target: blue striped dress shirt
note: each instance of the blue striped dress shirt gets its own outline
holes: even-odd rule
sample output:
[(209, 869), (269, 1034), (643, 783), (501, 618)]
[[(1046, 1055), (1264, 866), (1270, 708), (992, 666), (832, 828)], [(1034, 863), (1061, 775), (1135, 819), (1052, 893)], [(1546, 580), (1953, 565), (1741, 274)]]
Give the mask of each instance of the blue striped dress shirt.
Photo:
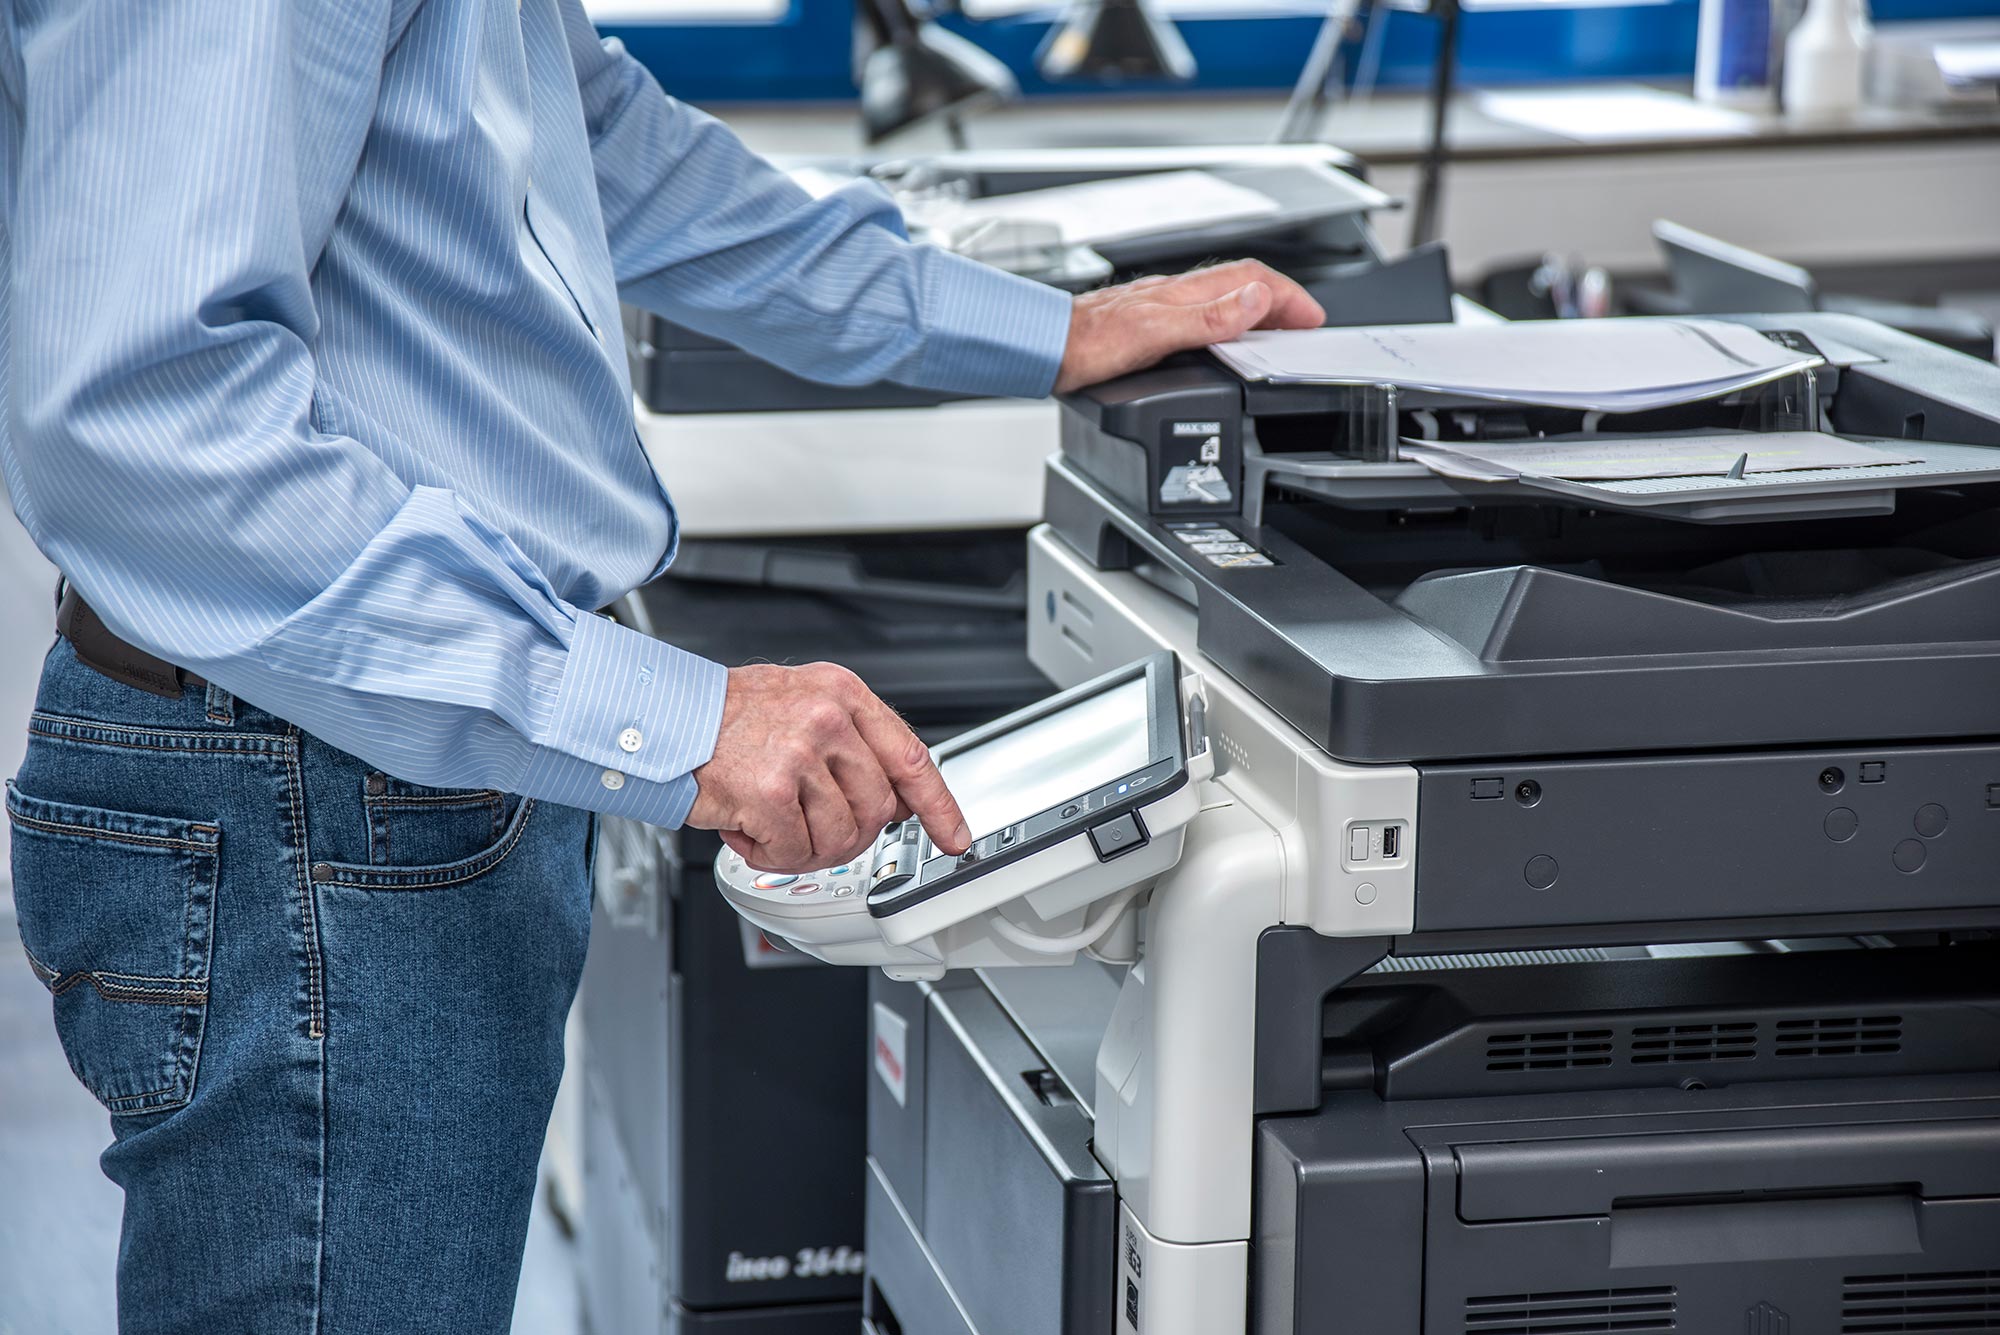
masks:
[(709, 117), (671, 100), (617, 43), (600, 41), (576, 0), (0, 0), (0, 359), (1, 453), (15, 510), (37, 543), (119, 634), (394, 774), (434, 785), (490, 787), (669, 825), (685, 819), (718, 728), (726, 675), (720, 666), (587, 613), (662, 571), (675, 550), (676, 514), (637, 442), (619, 324), (620, 297), (814, 378), (1038, 397), (1050, 390), (1068, 330), (1066, 295), (908, 241), (888, 197), (859, 183), (815, 202)]

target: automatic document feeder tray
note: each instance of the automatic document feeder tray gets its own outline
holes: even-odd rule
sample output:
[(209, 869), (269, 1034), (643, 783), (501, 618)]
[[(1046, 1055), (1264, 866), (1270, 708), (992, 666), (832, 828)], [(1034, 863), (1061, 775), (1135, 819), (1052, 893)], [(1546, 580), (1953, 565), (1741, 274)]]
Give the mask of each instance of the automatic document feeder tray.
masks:
[[(1820, 363), (1801, 374), (1719, 397), (1602, 418), (1571, 407), (1472, 400), (1402, 387), (1256, 383), (1202, 354), (1064, 396), (1061, 455), (1050, 462), (1044, 514), (1066, 543), (1099, 570), (1132, 570), (1198, 612), (1200, 650), (1332, 756), (1359, 763), (1624, 754), (2000, 736), (2000, 367), (1850, 317), (1799, 314), (1742, 318), (1789, 348), (1812, 346)], [(1665, 439), (1690, 431), (1755, 449), (1760, 434), (1812, 432), (1877, 443), (1909, 464), (1616, 482), (1462, 480), (1393, 456), (1415, 439), (1494, 453), (1582, 432)], [(1175, 484), (1193, 469), (1208, 469), (1200, 495)]]
[[(1862, 467), (1830, 467), (1756, 473), (1736, 477), (1718, 474), (1586, 480), (1547, 475), (1473, 481), (1443, 477), (1414, 461), (1363, 462), (1328, 453), (1252, 454), (1246, 461), (1246, 497), (1260, 516), (1265, 488), (1273, 484), (1328, 498), (1368, 489), (1378, 498), (1396, 497), (1409, 502), (1568, 503), (1618, 509), (1698, 523), (1743, 523), (1793, 517), (1819, 518), (1891, 513), (1898, 493), (1911, 488), (2000, 482), (2000, 451), (1969, 445), (1840, 437), (1893, 451), (1900, 461)], [(1741, 432), (1744, 454), (1757, 449), (1758, 432)], [(1729, 440), (1735, 433), (1714, 432), (1709, 436)]]
[(1160, 652), (944, 743), (934, 756), (977, 836), (968, 851), (955, 857), (935, 849), (915, 818), (887, 827), (863, 859), (803, 875), (765, 874), (726, 850), (717, 861), (717, 883), (734, 908), (768, 935), (832, 963), (880, 965), (898, 978), (937, 977), (948, 967), (1069, 963), (1078, 951), (1114, 942), (1136, 896), (1179, 860), (1183, 831), (1198, 810), (1197, 785), (1213, 771), (1205, 748), (1191, 756), (1175, 655)]

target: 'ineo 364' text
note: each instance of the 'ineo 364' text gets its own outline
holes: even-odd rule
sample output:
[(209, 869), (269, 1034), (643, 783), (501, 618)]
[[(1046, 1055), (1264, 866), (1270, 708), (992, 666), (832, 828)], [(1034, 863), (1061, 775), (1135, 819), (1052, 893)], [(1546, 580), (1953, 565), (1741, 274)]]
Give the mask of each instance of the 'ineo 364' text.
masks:
[(865, 1254), (859, 1249), (848, 1246), (801, 1248), (794, 1256), (747, 1257), (739, 1252), (730, 1252), (726, 1265), (725, 1280), (732, 1283), (774, 1281), (789, 1278), (813, 1278), (862, 1274), (865, 1264)]

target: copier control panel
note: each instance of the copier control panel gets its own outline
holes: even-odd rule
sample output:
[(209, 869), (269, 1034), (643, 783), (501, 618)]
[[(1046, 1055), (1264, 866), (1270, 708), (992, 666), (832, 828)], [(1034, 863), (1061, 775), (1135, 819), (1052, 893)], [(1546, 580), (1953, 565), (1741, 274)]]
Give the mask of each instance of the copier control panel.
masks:
[(934, 752), (941, 772), (976, 834), (970, 848), (956, 856), (936, 848), (915, 818), (886, 827), (866, 854), (850, 863), (800, 875), (762, 872), (726, 850), (715, 864), (718, 884), (732, 905), (766, 932), (830, 962), (895, 966), (970, 965), (1061, 962), (1093, 943), (1135, 894), (1178, 860), (1183, 829), (1199, 807), (1192, 782), (1210, 772), (1205, 746), (1191, 746), (1177, 660), (1172, 653), (1157, 653), (947, 742)]

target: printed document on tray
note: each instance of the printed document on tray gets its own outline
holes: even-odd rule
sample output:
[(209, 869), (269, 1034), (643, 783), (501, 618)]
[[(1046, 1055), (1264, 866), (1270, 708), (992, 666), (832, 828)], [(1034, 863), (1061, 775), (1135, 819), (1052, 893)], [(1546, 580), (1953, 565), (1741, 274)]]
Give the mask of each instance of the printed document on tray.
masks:
[(1474, 481), (1508, 481), (1524, 477), (1592, 481), (1728, 475), (1740, 461), (1745, 476), (1791, 471), (1877, 467), (1912, 462), (1914, 457), (1895, 448), (1892, 442), (1860, 443), (1820, 432), (1690, 432), (1641, 436), (1577, 435), (1499, 442), (1447, 442), (1404, 440), (1401, 455), (1443, 476)]
[(1786, 348), (1744, 325), (1704, 319), (1526, 320), (1482, 327), (1440, 324), (1252, 332), (1233, 342), (1213, 346), (1214, 354), (1246, 379), (1276, 383), (1387, 384), (1478, 399), (1626, 413), (1716, 397), (1823, 364), (1820, 357)]
[(1181, 170), (973, 199), (928, 222), (956, 232), (983, 221), (1053, 224), (1066, 244), (1091, 246), (1118, 240), (1271, 216), (1281, 211), (1279, 203), (1261, 192), (1222, 179), (1204, 170)]

